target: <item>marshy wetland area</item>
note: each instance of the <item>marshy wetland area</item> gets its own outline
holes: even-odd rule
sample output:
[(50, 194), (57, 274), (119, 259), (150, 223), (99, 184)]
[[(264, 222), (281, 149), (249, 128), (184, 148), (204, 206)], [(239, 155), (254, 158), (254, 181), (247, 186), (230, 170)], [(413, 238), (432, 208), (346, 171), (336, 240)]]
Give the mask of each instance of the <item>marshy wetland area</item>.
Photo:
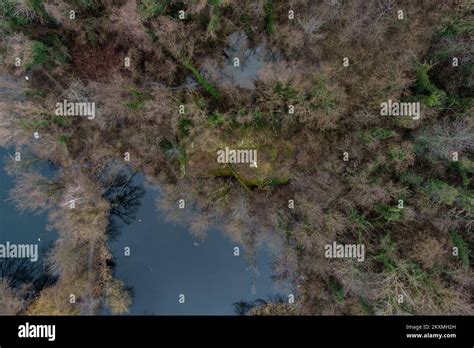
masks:
[(470, 1), (338, 0), (188, 0), (0, 0), (0, 315), (473, 315), (473, 174), (474, 8)]

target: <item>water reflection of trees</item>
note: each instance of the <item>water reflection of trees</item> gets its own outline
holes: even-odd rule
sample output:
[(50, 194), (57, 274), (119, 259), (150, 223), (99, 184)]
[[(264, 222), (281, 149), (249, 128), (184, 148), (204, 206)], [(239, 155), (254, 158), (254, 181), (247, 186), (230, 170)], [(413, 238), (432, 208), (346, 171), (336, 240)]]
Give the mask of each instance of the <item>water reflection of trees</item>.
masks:
[(26, 298), (30, 298), (38, 294), (41, 290), (50, 286), (56, 282), (57, 278), (49, 272), (44, 262), (44, 256), (51, 247), (51, 245), (41, 251), (37, 262), (31, 262), (29, 258), (0, 258), (0, 282), (6, 283), (10, 289), (19, 289), (27, 286), (28, 290), (25, 295)]
[(110, 205), (110, 216), (107, 231), (110, 240), (116, 240), (120, 234), (120, 230), (123, 226), (128, 225), (136, 219), (136, 214), (141, 204), (141, 200), (146, 192), (141, 185), (134, 185), (134, 179), (137, 173), (132, 173), (125, 168), (106, 168), (99, 176), (103, 189), (103, 195)]

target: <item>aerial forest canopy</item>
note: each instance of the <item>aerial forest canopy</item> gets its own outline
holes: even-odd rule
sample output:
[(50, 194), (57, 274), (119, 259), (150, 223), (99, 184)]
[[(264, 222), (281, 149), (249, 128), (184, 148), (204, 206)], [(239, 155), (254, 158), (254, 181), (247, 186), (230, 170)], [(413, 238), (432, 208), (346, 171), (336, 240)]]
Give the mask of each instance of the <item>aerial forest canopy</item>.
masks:
[[(473, 172), (474, 10), (470, 1), (322, 0), (194, 0), (1, 0), (0, 9), (0, 145), (10, 150), (7, 169), (16, 182), (10, 197), (20, 210), (48, 213), (48, 224), (59, 236), (46, 258), (49, 281), (39, 282), (32, 276), (17, 282), (11, 272), (0, 272), (0, 314), (60, 315), (98, 314), (104, 307), (116, 314), (127, 313), (133, 300), (124, 283), (114, 277), (109, 246), (111, 214), (126, 214), (124, 169), (143, 173), (149, 182), (161, 188), (163, 196), (156, 208), (167, 213), (167, 217), (188, 227), (197, 238), (206, 238), (206, 232), (215, 225), (243, 246), (250, 264), (257, 244), (262, 241), (279, 250), (273, 266), (274, 278), (294, 284), (294, 301), (268, 301), (242, 307), (242, 313), (253, 315), (474, 314), (472, 302)], [(35, 170), (37, 161), (47, 161), (57, 168), (55, 176), (48, 177)], [(139, 192), (126, 191), (139, 200)]]

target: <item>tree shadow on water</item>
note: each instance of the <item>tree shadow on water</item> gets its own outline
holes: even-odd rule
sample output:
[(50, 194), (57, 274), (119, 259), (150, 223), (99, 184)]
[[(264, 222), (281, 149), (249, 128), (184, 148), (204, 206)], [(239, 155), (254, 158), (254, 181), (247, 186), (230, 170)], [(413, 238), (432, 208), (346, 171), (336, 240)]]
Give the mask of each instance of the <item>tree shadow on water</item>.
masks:
[(28, 284), (28, 290), (25, 296), (28, 297), (32, 297), (43, 289), (52, 286), (57, 281), (57, 277), (50, 272), (45, 261), (45, 256), (51, 249), (53, 242), (51, 244), (41, 249), (38, 256), (38, 260), (33, 262), (28, 258), (0, 258), (0, 282), (3, 281), (7, 283), (10, 288), (19, 289)]
[(121, 228), (132, 223), (136, 219), (136, 215), (141, 205), (141, 200), (144, 196), (146, 192), (142, 184), (134, 184), (135, 178), (137, 173), (131, 173), (124, 169), (111, 174), (102, 176), (101, 180), (104, 188), (103, 196), (109, 203), (111, 207), (109, 221), (107, 228), (107, 234), (112, 242), (113, 241), (117, 240), (121, 233)]

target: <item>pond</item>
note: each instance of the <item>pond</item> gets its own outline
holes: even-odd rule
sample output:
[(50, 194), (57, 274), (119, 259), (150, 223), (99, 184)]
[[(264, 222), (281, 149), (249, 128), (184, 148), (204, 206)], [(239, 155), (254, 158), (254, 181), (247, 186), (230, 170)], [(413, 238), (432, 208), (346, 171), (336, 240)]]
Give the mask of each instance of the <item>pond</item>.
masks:
[(266, 63), (278, 61), (281, 57), (276, 53), (269, 50), (264, 43), (256, 47), (251, 47), (248, 37), (243, 31), (231, 33), (227, 40), (227, 46), (222, 53), (225, 58), (221, 65), (212, 60), (207, 60), (202, 64), (201, 69), (205, 77), (211, 81), (215, 82), (221, 87), (238, 87), (246, 89), (255, 89), (255, 83), (259, 78), (261, 69), (265, 66)]
[[(130, 314), (193, 315), (197, 314), (220, 315), (234, 315), (235, 308), (233, 304), (242, 300), (247, 302), (259, 299), (267, 299), (279, 291), (273, 287), (271, 266), (272, 256), (269, 250), (263, 247), (258, 250), (256, 258), (257, 270), (249, 266), (245, 259), (242, 247), (234, 243), (218, 230), (211, 230), (204, 240), (198, 242), (186, 228), (166, 222), (162, 213), (156, 210), (156, 199), (161, 196), (159, 190), (146, 184), (142, 175), (137, 175), (133, 180), (133, 185), (143, 188), (145, 192), (133, 222), (121, 227), (121, 233), (116, 241), (111, 242), (111, 248), (116, 261), (116, 277), (124, 281), (127, 286), (133, 287), (134, 298)], [(237, 245), (240, 249), (240, 256), (234, 256), (234, 249)], [(180, 295), (184, 295), (184, 303), (180, 303)], [(129, 257), (125, 255), (127, 246), (130, 251)]]

